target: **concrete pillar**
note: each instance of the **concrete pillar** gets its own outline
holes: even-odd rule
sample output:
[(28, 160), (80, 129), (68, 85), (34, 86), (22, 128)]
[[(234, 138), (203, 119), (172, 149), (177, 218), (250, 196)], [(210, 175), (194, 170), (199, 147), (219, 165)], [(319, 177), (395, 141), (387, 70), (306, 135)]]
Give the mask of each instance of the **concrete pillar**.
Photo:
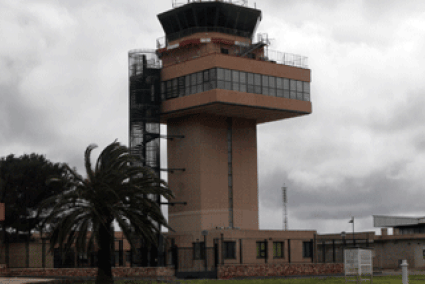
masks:
[(402, 260), (402, 264), (400, 265), (402, 268), (402, 283), (404, 284), (408, 284), (408, 265), (406, 260)]

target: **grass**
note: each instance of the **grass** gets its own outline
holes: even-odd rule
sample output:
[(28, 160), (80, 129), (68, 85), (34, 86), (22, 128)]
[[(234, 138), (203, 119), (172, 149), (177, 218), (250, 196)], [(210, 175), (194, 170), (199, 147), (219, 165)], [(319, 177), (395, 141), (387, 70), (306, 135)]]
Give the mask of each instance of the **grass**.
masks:
[[(292, 278), (259, 279), (230, 280), (178, 280), (174, 283), (189, 284), (252, 284), (256, 283), (263, 284), (345, 284), (345, 280), (344, 277), (337, 277), (317, 278), (311, 277), (313, 278), (302, 278), (298, 279)], [(402, 275), (397, 276), (381, 276), (373, 277), (373, 284), (402, 284)], [(409, 275), (409, 284), (425, 284), (425, 275)], [(138, 284), (163, 283), (161, 282), (139, 281), (130, 280), (126, 280), (122, 281), (115, 281), (116, 284)], [(366, 280), (361, 283), (369, 284), (370, 280)], [(95, 283), (90, 281), (82, 284), (93, 284)], [(347, 282), (348, 284), (353, 283), (357, 283), (355, 282)]]

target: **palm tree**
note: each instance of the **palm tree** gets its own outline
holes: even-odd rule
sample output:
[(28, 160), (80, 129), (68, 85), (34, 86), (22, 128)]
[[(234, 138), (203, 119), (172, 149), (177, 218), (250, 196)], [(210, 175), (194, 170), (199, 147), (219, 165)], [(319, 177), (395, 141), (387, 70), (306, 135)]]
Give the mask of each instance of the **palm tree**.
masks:
[[(134, 237), (142, 238), (147, 244), (157, 244), (158, 224), (170, 229), (157, 203), (145, 196), (153, 194), (159, 194), (168, 200), (174, 197), (166, 182), (156, 177), (152, 170), (146, 167), (137, 166), (137, 158), (131, 155), (127, 147), (122, 145), (115, 141), (106, 147), (99, 156), (93, 170), (91, 164), (90, 157), (92, 150), (98, 146), (94, 145), (88, 146), (85, 152), (85, 166), (87, 178), (83, 178), (74, 170), (68, 167), (70, 174), (66, 180), (56, 178), (49, 181), (60, 182), (68, 189), (64, 193), (45, 200), (43, 204), (57, 203), (44, 219), (41, 228), (49, 226), (50, 252), (52, 252), (56, 244), (68, 251), (73, 243), (78, 253), (83, 253), (97, 245), (98, 249), (98, 272), (95, 284), (114, 283), (111, 268), (111, 243), (114, 237), (110, 230), (113, 220), (117, 221), (122, 231), (132, 248), (135, 248)], [(90, 228), (92, 231), (87, 244), (87, 236)]]

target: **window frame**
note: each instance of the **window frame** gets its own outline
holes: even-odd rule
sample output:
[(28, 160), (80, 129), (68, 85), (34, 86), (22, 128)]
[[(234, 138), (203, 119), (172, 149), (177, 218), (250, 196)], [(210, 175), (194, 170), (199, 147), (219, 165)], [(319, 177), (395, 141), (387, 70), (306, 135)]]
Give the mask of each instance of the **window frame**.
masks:
[[(266, 257), (266, 252), (267, 246), (265, 241), (257, 241), (256, 244), (256, 249), (257, 259), (265, 259)], [(262, 250), (261, 247), (262, 243), (264, 246), (264, 247)]]
[[(223, 255), (224, 259), (236, 259), (236, 242), (234, 241), (224, 241), (223, 246)], [(230, 249), (228, 249), (232, 247), (234, 248)], [(229, 253), (229, 252), (232, 254), (231, 256)]]
[[(278, 242), (273, 242), (273, 258), (276, 259), (283, 259), (284, 257), (284, 242), (282, 241), (276, 241)], [(280, 256), (277, 252), (279, 252), (278, 249), (278, 244), (280, 244)]]
[(303, 241), (303, 249), (302, 254), (303, 252), (303, 258), (312, 258), (313, 256), (313, 245), (312, 241)]
[(205, 243), (203, 242), (193, 242), (193, 260), (205, 260)]

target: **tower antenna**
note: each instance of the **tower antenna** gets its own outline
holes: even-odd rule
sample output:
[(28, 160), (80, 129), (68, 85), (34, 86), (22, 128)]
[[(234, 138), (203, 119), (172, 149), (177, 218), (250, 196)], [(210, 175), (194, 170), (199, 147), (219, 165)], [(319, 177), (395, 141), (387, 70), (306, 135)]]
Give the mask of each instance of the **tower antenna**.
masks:
[(287, 211), (287, 188), (284, 183), (284, 187), (282, 187), (283, 199), (283, 208), (284, 214), (283, 229), (284, 231), (288, 230), (288, 226)]

